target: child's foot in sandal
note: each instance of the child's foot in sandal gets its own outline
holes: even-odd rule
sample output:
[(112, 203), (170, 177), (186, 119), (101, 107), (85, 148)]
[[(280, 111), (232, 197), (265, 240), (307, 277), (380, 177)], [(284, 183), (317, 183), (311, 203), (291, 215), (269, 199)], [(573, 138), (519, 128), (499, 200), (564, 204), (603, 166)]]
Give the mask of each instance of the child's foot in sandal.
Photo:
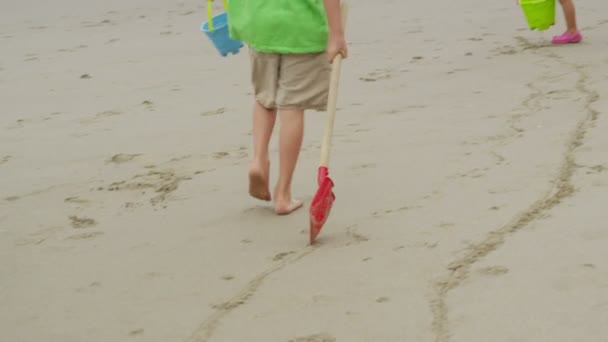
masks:
[(552, 40), (552, 43), (558, 45), (573, 43), (578, 43), (582, 41), (582, 37), (581, 33), (577, 31), (573, 33), (567, 31), (562, 34), (558, 36), (554, 36)]

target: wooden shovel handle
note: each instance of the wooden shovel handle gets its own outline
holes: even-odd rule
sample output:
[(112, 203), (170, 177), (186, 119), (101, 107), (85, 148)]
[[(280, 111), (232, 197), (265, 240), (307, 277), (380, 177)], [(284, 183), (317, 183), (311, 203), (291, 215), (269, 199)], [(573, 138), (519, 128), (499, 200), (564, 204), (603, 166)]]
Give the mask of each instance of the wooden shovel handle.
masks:
[[(328, 167), (333, 130), (335, 118), (340, 75), (343, 56), (339, 53), (333, 61), (332, 64), (329, 92), (327, 108), (327, 120), (321, 151), (321, 155), (320, 166), (324, 167)], [(346, 22), (348, 11), (348, 5), (344, 0), (341, 4), (342, 25), (346, 27)]]

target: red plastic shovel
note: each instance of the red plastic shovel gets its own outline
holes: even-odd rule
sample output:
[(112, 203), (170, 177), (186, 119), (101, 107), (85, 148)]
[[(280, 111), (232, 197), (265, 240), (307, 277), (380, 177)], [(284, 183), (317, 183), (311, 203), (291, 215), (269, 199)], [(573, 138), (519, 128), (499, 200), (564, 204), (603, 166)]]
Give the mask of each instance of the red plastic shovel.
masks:
[[(328, 115), (321, 151), (320, 165), (318, 171), (318, 183), (319, 187), (312, 201), (310, 208), (310, 244), (313, 244), (316, 238), (322, 230), (323, 226), (327, 219), (332, 208), (335, 198), (333, 191), (334, 183), (330, 177), (328, 168), (331, 142), (335, 116), (339, 82), (342, 59), (342, 55), (338, 54), (332, 63), (332, 67), (327, 111)], [(347, 4), (343, 2), (341, 6), (343, 24), (344, 26), (347, 12)]]

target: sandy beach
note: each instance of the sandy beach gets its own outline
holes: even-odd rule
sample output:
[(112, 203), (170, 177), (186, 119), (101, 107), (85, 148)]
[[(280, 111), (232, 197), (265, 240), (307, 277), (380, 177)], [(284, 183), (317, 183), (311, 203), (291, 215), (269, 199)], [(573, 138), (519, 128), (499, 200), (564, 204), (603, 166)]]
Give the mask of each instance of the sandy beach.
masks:
[[(175, 342), (369, 342), (608, 342), (608, 21), (606, 0), (575, 1), (584, 41), (577, 45), (551, 46), (550, 38), (564, 30), (561, 7), (556, 7), (557, 25), (545, 32), (529, 31), (520, 8), (512, 1), (404, 2), (351, 0), (348, 24), (349, 57), (343, 65), (330, 168), (337, 198), (331, 215), (314, 247), (308, 244), (308, 206), (314, 194), (325, 113), (307, 113), (305, 139), (294, 182), (294, 193), (305, 201), (305, 209), (284, 217), (274, 215), (272, 206), (247, 196), (247, 169), (251, 154), (251, 94), (247, 51), (222, 59), (198, 27), (205, 19), (205, 1), (116, 0), (43, 2), (26, 0), (1, 3), (0, 25), (0, 340), (8, 342)], [(277, 181), (277, 137), (272, 141), (271, 182)]]

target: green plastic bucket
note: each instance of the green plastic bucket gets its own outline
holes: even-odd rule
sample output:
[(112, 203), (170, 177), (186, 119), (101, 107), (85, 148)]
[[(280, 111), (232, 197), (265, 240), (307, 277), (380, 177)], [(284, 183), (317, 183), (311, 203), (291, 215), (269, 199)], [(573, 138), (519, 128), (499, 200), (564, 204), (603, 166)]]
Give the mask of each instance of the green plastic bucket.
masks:
[(555, 24), (555, 0), (520, 0), (520, 3), (528, 24), (531, 30), (535, 30), (536, 29), (540, 31), (546, 30)]

